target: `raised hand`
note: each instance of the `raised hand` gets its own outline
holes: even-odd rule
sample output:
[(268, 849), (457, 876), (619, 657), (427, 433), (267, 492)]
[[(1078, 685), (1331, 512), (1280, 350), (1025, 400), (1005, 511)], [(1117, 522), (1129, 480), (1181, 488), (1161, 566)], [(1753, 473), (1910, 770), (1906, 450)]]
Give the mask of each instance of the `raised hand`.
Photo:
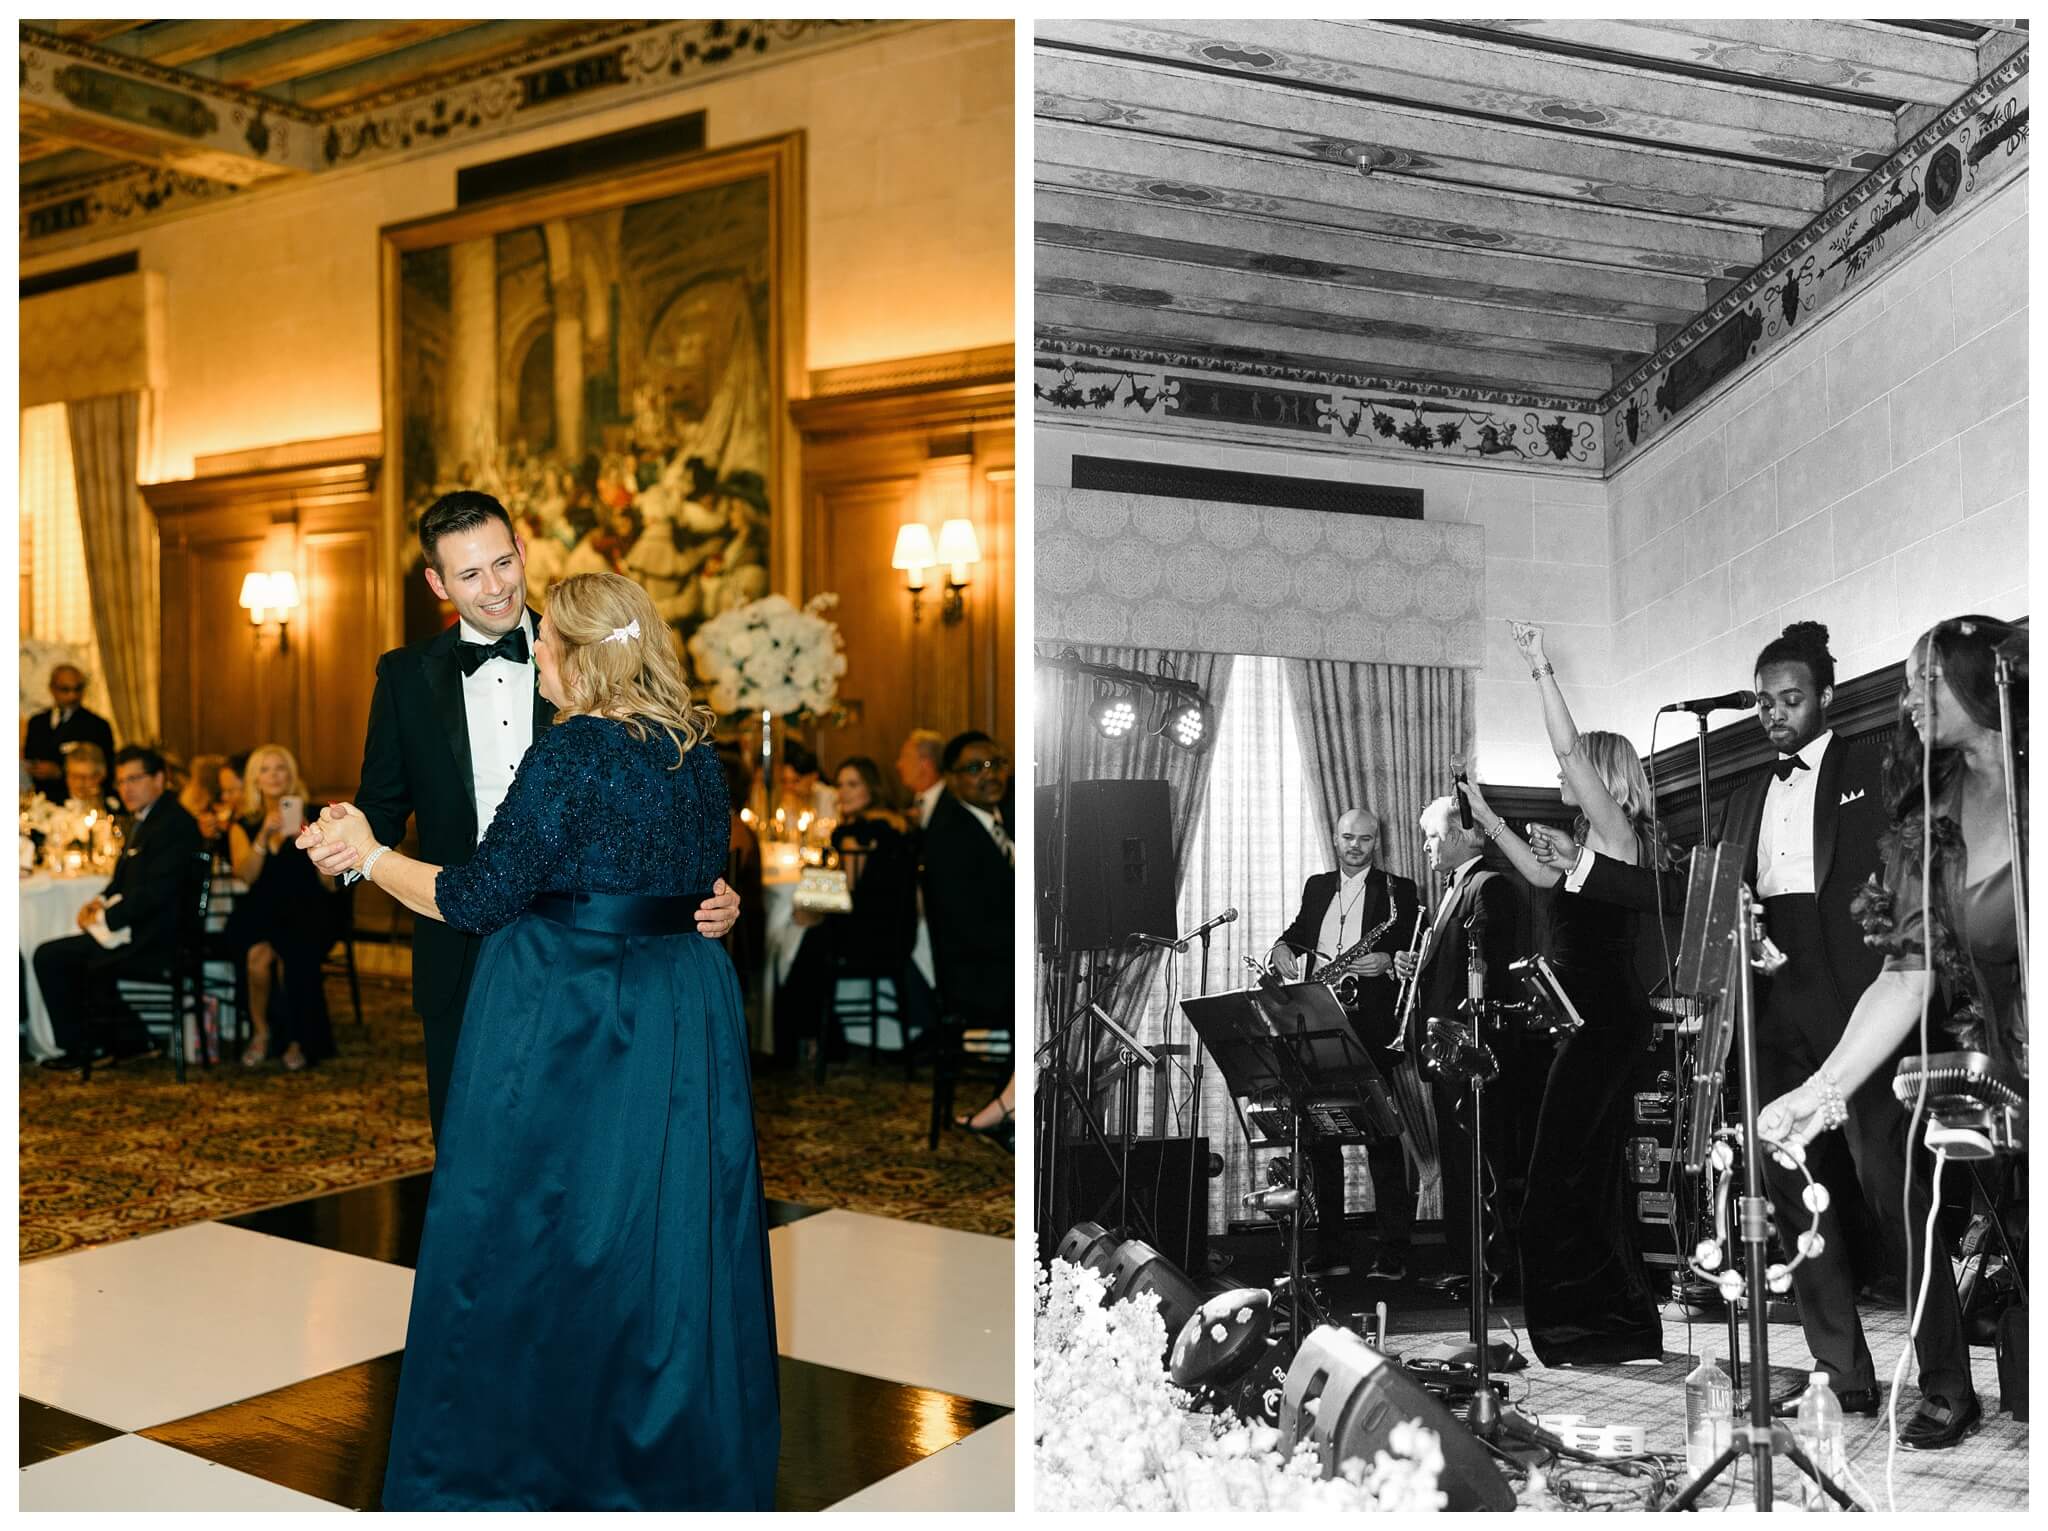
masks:
[(1456, 787), (1465, 794), (1470, 804), (1475, 824), (1482, 828), (1489, 827), (1499, 817), (1491, 809), (1479, 787), (1468, 779), (1457, 781)]
[(1539, 626), (1508, 618), (1515, 644), (1532, 666), (1539, 666), (1546, 662), (1543, 629)]
[(1564, 831), (1554, 826), (1532, 822), (1525, 837), (1538, 861), (1559, 871), (1568, 871), (1577, 860), (1578, 848), (1576, 841)]
[(695, 917), (699, 934), (710, 939), (722, 939), (736, 923), (741, 909), (741, 901), (737, 893), (721, 877), (715, 882), (713, 895), (700, 905)]

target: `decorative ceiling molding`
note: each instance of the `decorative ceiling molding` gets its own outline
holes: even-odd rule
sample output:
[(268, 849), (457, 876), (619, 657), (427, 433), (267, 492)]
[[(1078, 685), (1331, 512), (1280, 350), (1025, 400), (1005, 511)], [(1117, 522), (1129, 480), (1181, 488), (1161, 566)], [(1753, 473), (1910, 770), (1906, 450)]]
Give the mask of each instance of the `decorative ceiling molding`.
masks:
[[(94, 98), (149, 95), (136, 110), (161, 139), (176, 136), (163, 123), (215, 121), (200, 149), (224, 155), (238, 145), (246, 162), (201, 163), (157, 153), (153, 163), (27, 186), (20, 207), (21, 256), (30, 258), (121, 232), (152, 220), (213, 205), (253, 177), (245, 172), (260, 163), (297, 178), (446, 150), (621, 106), (923, 23), (916, 21), (689, 21), (674, 23), (624, 22), (592, 27), (569, 40), (545, 43), (331, 110), (316, 110), (32, 28), (22, 28), (23, 129), (58, 142), (88, 141), (76, 128), (84, 118), (55, 82), (69, 68), (126, 80), (127, 92), (102, 88)], [(65, 124), (30, 123), (41, 97), (54, 89), (72, 115)], [(125, 147), (101, 140), (89, 146), (134, 157)], [(231, 144), (212, 141), (233, 132), (242, 135)]]
[(2015, 54), (1915, 136), (1901, 151), (1818, 218), (1734, 290), (1719, 300), (1602, 401), (1608, 462), (1616, 469), (1649, 440), (1805, 329), (1872, 272), (1895, 262), (1934, 232), (1951, 209), (1982, 196), (2027, 169), (2029, 52)]

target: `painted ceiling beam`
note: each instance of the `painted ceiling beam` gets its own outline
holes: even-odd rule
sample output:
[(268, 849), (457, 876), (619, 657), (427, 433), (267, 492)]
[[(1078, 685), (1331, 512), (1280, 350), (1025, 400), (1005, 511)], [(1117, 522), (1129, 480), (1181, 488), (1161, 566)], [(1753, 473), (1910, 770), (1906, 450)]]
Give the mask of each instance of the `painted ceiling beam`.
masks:
[(300, 106), (326, 110), (345, 108), (385, 93), (413, 88), (448, 74), (494, 63), (531, 48), (573, 37), (592, 28), (592, 22), (487, 21), (365, 62), (296, 79), (281, 91)]
[(1413, 293), (1390, 293), (1296, 276), (1238, 270), (1192, 262), (1048, 245), (1034, 253), (1035, 290), (1193, 312), (1221, 313), (1224, 305), (1327, 315), (1330, 325), (1344, 328), (1379, 325), (1420, 335), (1432, 328), (1502, 341), (1504, 348), (1523, 350), (1557, 347), (1582, 356), (1647, 356), (1660, 344), (1655, 324), (1617, 319), (1601, 311), (1568, 314)]
[(1747, 274), (1765, 255), (1759, 230), (1738, 225), (1479, 189), (1361, 176), (1354, 170), (1157, 139), (1123, 130), (1041, 122), (1033, 136), (1041, 183), (1135, 192), (1156, 186), (1159, 199), (1276, 213), (1315, 223), (1576, 259), (1690, 272), (1706, 277)]
[(1754, 89), (1689, 80), (1592, 61), (1546, 58), (1509, 45), (1491, 45), (1370, 22), (1267, 20), (1255, 24), (1182, 22), (1144, 23), (1057, 20), (1038, 23), (1040, 36), (1142, 58), (1182, 59), (1260, 78), (1311, 80), (1439, 108), (1581, 128), (1606, 134), (1816, 166), (1850, 166), (1861, 155), (1887, 155), (1896, 142), (1890, 114)]
[(1766, 227), (1800, 227), (1825, 206), (1825, 179), (1817, 173), (1693, 153), (1675, 145), (1628, 145), (1524, 123), (1504, 123), (1326, 93), (1294, 82), (1228, 77), (1152, 62), (1111, 62), (1086, 54), (1041, 47), (1035, 59), (1036, 114), (1055, 121), (1116, 123), (1170, 136), (1375, 167), (1380, 174), (1416, 174), (1435, 181), (1464, 182), (1666, 212), (1695, 213)]
[(94, 175), (125, 163), (91, 150), (74, 148), (56, 141), (48, 141), (36, 158), (30, 160), (25, 156), (20, 179), (23, 187), (36, 187), (44, 184)]
[(1243, 270), (1312, 274), (1322, 280), (1389, 291), (1407, 291), (1576, 312), (1592, 306), (1619, 317), (1675, 326), (1690, 321), (1708, 304), (1707, 283), (1693, 276), (1569, 262), (1511, 252), (1472, 249), (1292, 224), (1261, 216), (1170, 205), (1148, 199), (1038, 187), (1035, 197), (1036, 240), (1041, 243), (1175, 256)]
[(247, 185), (276, 177), (312, 173), (321, 168), (315, 134), (303, 124), (270, 115), (266, 104), (247, 95), (94, 47), (21, 29), (19, 114), (22, 129), (111, 155), (231, 185)]
[(300, 20), (235, 19), (167, 21), (104, 40), (103, 47), (166, 67), (181, 67), (219, 53), (296, 29), (321, 24)]
[(474, 20), (457, 19), (401, 21), (332, 21), (250, 44), (197, 63), (195, 73), (247, 89), (262, 89), (386, 56), (413, 45), (474, 27)]
[(1510, 43), (1516, 38), (1540, 39), (1606, 49), (1674, 63), (1777, 78), (1787, 82), (1945, 107), (1978, 78), (1976, 48), (1967, 42), (1907, 32), (1854, 20), (1624, 19), (1554, 19), (1474, 22)]
[(24, 21), (23, 24), (85, 42), (99, 42), (122, 33), (150, 25), (149, 19), (94, 20), (66, 19), (45, 21)]
[(1131, 344), (1170, 350), (1183, 345), (1216, 349), (1248, 348), (1290, 358), (1321, 358), (1363, 374), (1399, 369), (1425, 375), (1448, 375), (1500, 389), (1552, 391), (1594, 401), (1612, 385), (1612, 368), (1598, 361), (1458, 348), (1436, 341), (1385, 339), (1366, 332), (1349, 338), (1324, 329), (1256, 322), (1234, 322), (1222, 333), (1210, 317), (1134, 308), (1090, 299), (1040, 295), (1034, 302), (1035, 323), (1126, 336)]

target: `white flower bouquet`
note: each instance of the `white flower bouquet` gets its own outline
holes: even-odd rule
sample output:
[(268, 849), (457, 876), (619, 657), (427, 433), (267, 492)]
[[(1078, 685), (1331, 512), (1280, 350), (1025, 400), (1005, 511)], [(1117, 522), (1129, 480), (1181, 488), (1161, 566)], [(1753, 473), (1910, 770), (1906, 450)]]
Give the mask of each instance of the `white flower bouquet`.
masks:
[(27, 798), (20, 809), (19, 832), (24, 846), (40, 839), (45, 859), (54, 867), (65, 866), (65, 853), (76, 850), (81, 864), (106, 865), (117, 859), (122, 840), (117, 820), (103, 808), (73, 799), (60, 805), (38, 795)]
[(1445, 1500), (1436, 1485), (1444, 1463), (1438, 1437), (1412, 1421), (1397, 1428), (1374, 1462), (1347, 1460), (1336, 1477), (1322, 1478), (1312, 1448), (1281, 1456), (1277, 1430), (1260, 1423), (1190, 1410), (1187, 1395), (1173, 1386), (1162, 1364), (1167, 1342), (1155, 1294), (1104, 1308), (1105, 1277), (1069, 1262), (1059, 1261), (1038, 1276), (1034, 1340), (1035, 1504), (1040, 1510), (1438, 1510)]
[(728, 611), (700, 625), (688, 643), (698, 674), (710, 687), (706, 704), (726, 718), (768, 712), (778, 717), (826, 716), (834, 709), (839, 678), (847, 671), (840, 630), (825, 614), (838, 603), (836, 594), (822, 593), (799, 608), (782, 595), (771, 595)]

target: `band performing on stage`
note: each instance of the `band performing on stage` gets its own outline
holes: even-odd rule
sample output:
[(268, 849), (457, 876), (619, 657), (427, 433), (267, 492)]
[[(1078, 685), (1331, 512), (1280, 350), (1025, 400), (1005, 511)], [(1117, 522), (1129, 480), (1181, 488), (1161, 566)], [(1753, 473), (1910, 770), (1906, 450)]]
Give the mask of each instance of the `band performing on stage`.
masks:
[[(1813, 1372), (1851, 1425), (1885, 1416), (1882, 1454), (1955, 1449), (1999, 1410), (2027, 1418), (2025, 1266), (2027, 625), (1965, 615), (1922, 633), (1884, 694), (1867, 684), (1840, 728), (1835, 660), (1822, 624), (1795, 620), (1758, 652), (1745, 690), (1665, 708), (1698, 721), (1698, 772), (1660, 799), (1636, 745), (1619, 733), (1578, 729), (1539, 626), (1511, 624), (1558, 768), (1555, 793), (1476, 784), (1459, 758), (1403, 764), (1440, 791), (1407, 823), (1354, 795), (1333, 822), (1331, 868), (1289, 883), (1285, 909), (1245, 910), (1250, 985), (1171, 989), (1162, 1047), (1115, 999), (1132, 951), (1187, 947), (1166, 914), (1132, 914), (1084, 969), (1053, 939), (1046, 968), (1051, 1036), (1039, 1055), (1040, 1239), (1109, 1275), (1108, 1298), (1158, 1292), (1176, 1381), (1203, 1408), (1236, 1410), (1331, 1445), (1298, 1404), (1369, 1348), (1430, 1426), (1483, 1445), (1451, 1506), (1489, 1506), (1560, 1438), (1517, 1411), (1525, 1343), (1542, 1368), (1616, 1368), (1712, 1351), (1734, 1372), (1733, 1394), (1674, 1508), (1738, 1464), (1760, 1509), (1788, 1496), (1882, 1504), (1883, 1490), (1805, 1441)], [(1461, 1303), (1469, 1348), (1443, 1360), (1400, 1357), (1387, 1304)], [(1134, 1079), (1149, 1070), (1172, 1108), (1154, 1107), (1159, 1136), (1186, 1136), (1186, 1158), (1146, 1158), (1175, 1172), (1130, 1172)], [(1206, 1184), (1240, 1136), (1254, 1187), (1209, 1228)], [(1752, 708), (1761, 733), (1722, 739), (1720, 772), (1708, 770), (1706, 716)], [(1076, 877), (1070, 840), (1046, 912), (1055, 929)], [(1997, 1395), (1972, 1383), (1972, 1342), (1997, 1356)], [(1231, 1110), (1202, 1117), (1201, 1080), (1224, 1080)], [(1230, 1305), (1259, 1341), (1224, 1340)], [(1122, 1155), (1121, 1175), (1088, 1173)]]

